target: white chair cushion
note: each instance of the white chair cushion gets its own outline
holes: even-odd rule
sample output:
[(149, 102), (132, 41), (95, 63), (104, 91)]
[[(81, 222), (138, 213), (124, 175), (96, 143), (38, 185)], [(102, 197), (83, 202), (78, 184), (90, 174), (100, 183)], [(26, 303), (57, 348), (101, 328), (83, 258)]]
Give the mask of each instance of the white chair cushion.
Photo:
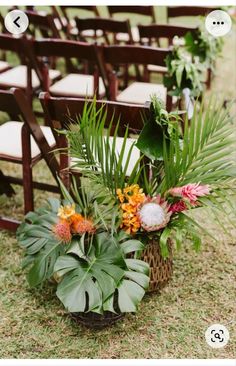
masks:
[[(13, 121), (9, 121), (0, 126), (0, 156), (9, 156), (18, 159), (22, 159), (22, 146), (21, 131), (23, 124), (22, 122)], [(52, 132), (50, 127), (44, 126), (40, 126), (41, 129), (49, 145), (52, 147), (55, 145), (55, 140)], [(31, 157), (34, 158), (40, 154), (40, 150), (32, 135), (31, 135)]]
[[(132, 27), (131, 30), (132, 35), (133, 39), (134, 42), (137, 43), (140, 41), (139, 32), (137, 27)], [(128, 42), (129, 40), (129, 35), (125, 33), (118, 33), (116, 37), (119, 42)]]
[[(57, 82), (54, 83), (50, 88), (50, 92), (54, 95), (75, 97), (84, 96), (92, 97), (94, 94), (94, 79), (93, 75), (75, 74), (72, 73), (66, 76)], [(102, 79), (100, 76), (99, 81), (99, 95), (105, 95), (105, 87)]]
[(167, 91), (163, 84), (158, 84), (139, 82), (134, 82), (123, 91), (117, 96), (117, 101), (121, 102), (137, 104), (145, 104), (146, 101), (150, 101), (151, 100), (151, 96), (155, 94), (166, 103)]
[[(135, 166), (135, 165), (140, 158), (140, 150), (135, 146), (133, 146), (131, 158), (128, 165), (127, 172), (127, 176), (130, 176)], [(124, 153), (122, 164), (124, 170), (128, 155), (131, 147), (134, 143), (137, 140), (132, 138), (127, 138)], [(116, 150), (117, 158), (118, 158), (121, 152), (123, 141), (124, 139), (121, 137), (117, 137), (116, 140)], [(71, 167), (73, 170), (77, 170), (77, 168), (75, 165), (78, 160), (79, 159), (71, 159)], [(113, 137), (109, 137), (109, 142), (111, 147), (113, 143)]]
[[(23, 89), (27, 87), (27, 67), (24, 65), (20, 65), (18, 66), (13, 68), (7, 71), (0, 74), (0, 86), (9, 87), (16, 87), (23, 88)], [(33, 69), (32, 72), (32, 87), (35, 89), (39, 87), (40, 83), (36, 73)], [(52, 81), (53, 80), (60, 76), (60, 72), (57, 70), (49, 70), (49, 77)]]
[(2, 61), (0, 60), (0, 72), (4, 71), (5, 70), (11, 66), (7, 63), (8, 62)]
[(148, 65), (147, 68), (149, 72), (165, 73), (169, 72), (168, 71), (167, 67), (155, 65)]

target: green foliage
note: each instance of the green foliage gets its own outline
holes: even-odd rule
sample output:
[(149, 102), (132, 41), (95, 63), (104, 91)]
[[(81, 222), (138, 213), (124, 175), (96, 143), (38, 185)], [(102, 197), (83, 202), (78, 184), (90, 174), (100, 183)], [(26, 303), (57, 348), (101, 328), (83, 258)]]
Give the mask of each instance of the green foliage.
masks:
[(181, 48), (175, 47), (172, 52), (168, 55), (166, 59), (166, 63), (168, 70), (168, 75), (164, 76), (164, 84), (168, 90), (170, 95), (175, 96), (181, 96), (183, 89), (187, 88), (191, 90), (191, 95), (195, 97), (199, 96), (203, 90), (202, 81), (202, 73), (204, 69), (200, 63), (193, 62), (190, 55), (186, 54), (185, 50)]
[[(111, 236), (107, 233), (103, 232), (92, 237), (90, 242), (86, 242), (84, 246), (84, 254), (77, 250), (71, 250), (65, 255), (58, 258), (55, 267), (55, 271), (62, 280), (58, 286), (57, 295), (69, 312), (84, 312), (91, 311), (101, 313), (105, 310), (113, 312), (119, 311), (124, 312), (136, 311), (137, 305), (141, 300), (149, 283), (149, 279), (148, 275), (149, 269), (148, 265), (141, 261), (134, 259), (125, 259), (125, 255), (135, 250), (139, 250), (143, 248), (141, 242), (128, 240), (120, 246), (117, 238)], [(118, 309), (114, 307), (116, 295), (118, 298)]]
[(205, 30), (200, 28), (195, 32), (188, 32), (185, 36), (185, 48), (192, 56), (194, 58), (202, 63), (205, 63), (206, 67), (214, 68), (214, 65), (217, 57), (221, 54), (223, 46), (223, 37), (214, 37)]
[(212, 99), (204, 109), (203, 102), (199, 110), (196, 104), (193, 117), (190, 124), (187, 118), (185, 120), (183, 139), (180, 139), (178, 133), (173, 134), (168, 147), (166, 141), (164, 141), (164, 171), (163, 180), (159, 188), (162, 194), (172, 187), (181, 186), (190, 183), (197, 183), (208, 184), (217, 186), (236, 176), (236, 168), (233, 148), (234, 140), (232, 137), (232, 120), (228, 110), (223, 108), (222, 104), (218, 105)]
[(173, 133), (175, 129), (178, 122), (178, 115), (175, 113), (168, 113), (165, 109), (163, 101), (155, 96), (152, 97), (151, 114), (150, 119), (146, 122), (140, 134), (135, 147), (138, 147), (142, 153), (150, 159), (157, 160), (163, 160), (163, 141), (164, 135), (168, 140)]
[[(129, 177), (127, 173), (132, 156), (133, 149), (136, 142), (134, 142), (126, 155), (127, 147), (126, 147), (129, 131), (128, 125), (126, 128), (121, 146), (120, 153), (117, 153), (117, 144), (119, 128), (119, 122), (111, 120), (109, 125), (106, 124), (107, 116), (105, 105), (97, 110), (96, 105), (96, 99), (91, 103), (85, 103), (82, 115), (78, 117), (77, 124), (71, 125), (67, 135), (69, 146), (69, 153), (74, 162), (74, 167), (80, 170), (83, 176), (92, 177), (94, 181), (96, 175), (98, 180), (114, 194), (117, 188), (122, 188), (126, 183), (136, 183), (142, 171), (140, 168), (142, 156), (136, 163)], [(115, 124), (115, 131), (113, 131)], [(109, 137), (112, 135), (112, 139)]]
[(20, 245), (25, 251), (25, 257), (23, 263), (23, 267), (31, 266), (27, 276), (28, 282), (32, 288), (41, 284), (46, 280), (52, 277), (54, 270), (54, 265), (57, 259), (65, 250), (65, 246), (59, 241), (57, 239), (53, 233), (52, 228), (58, 222), (57, 213), (60, 204), (59, 200), (49, 199), (50, 207), (38, 209), (37, 211), (28, 213), (25, 217), (25, 221), (20, 226), (17, 231), (17, 239)]

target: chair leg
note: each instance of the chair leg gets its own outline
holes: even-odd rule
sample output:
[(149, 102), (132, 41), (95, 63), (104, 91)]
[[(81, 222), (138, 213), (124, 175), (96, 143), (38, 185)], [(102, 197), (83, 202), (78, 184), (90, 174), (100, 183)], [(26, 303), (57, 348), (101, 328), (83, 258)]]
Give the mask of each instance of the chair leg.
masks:
[(24, 201), (24, 212), (26, 215), (29, 211), (33, 211), (34, 209), (33, 190), (33, 182), (32, 184), (33, 179), (32, 172), (32, 168), (31, 166), (27, 164), (23, 164), (23, 181)]
[(24, 203), (24, 213), (26, 214), (30, 211), (34, 211), (33, 190), (33, 182), (32, 167), (31, 156), (30, 135), (27, 126), (24, 124), (22, 128), (22, 141), (23, 159), (23, 163), (22, 168), (23, 172), (23, 181)]

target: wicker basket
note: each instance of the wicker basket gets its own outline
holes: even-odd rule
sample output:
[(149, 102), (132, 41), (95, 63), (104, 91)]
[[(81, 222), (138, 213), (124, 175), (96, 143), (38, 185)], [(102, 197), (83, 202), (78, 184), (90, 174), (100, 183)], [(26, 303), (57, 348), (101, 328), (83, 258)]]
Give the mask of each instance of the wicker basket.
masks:
[[(91, 329), (97, 329), (97, 330), (105, 328), (112, 325), (123, 318), (125, 314), (120, 312), (118, 304), (118, 295), (117, 290), (114, 297), (113, 307), (116, 312), (117, 313), (115, 313), (108, 311), (104, 311), (104, 313), (103, 314), (99, 314), (94, 312), (82, 312), (71, 313), (71, 317), (76, 323), (84, 326)], [(86, 309), (88, 308), (87, 306)]]
[(71, 313), (71, 316), (74, 321), (78, 324), (82, 325), (88, 328), (95, 329), (99, 330), (112, 325), (124, 317), (124, 314), (119, 313), (119, 314), (112, 313), (107, 311), (103, 315), (91, 312), (85, 313)]
[(168, 240), (169, 257), (165, 259), (162, 257), (159, 243), (154, 240), (148, 244), (147, 244), (141, 255), (141, 259), (148, 263), (150, 267), (150, 280), (149, 289), (146, 291), (150, 293), (153, 292), (158, 291), (164, 287), (168, 282), (172, 276), (173, 272), (173, 261), (172, 242)]

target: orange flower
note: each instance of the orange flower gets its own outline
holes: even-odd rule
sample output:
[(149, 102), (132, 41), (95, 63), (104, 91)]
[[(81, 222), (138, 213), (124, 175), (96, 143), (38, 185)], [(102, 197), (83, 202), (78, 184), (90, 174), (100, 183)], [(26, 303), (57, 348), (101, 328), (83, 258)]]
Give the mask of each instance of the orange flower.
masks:
[(142, 190), (137, 183), (127, 187), (123, 189), (123, 193), (121, 189), (117, 189), (117, 195), (121, 203), (121, 208), (123, 212), (122, 217), (122, 221), (121, 228), (123, 228), (127, 233), (132, 234), (130, 233), (135, 233), (139, 230), (140, 226), (140, 222), (139, 218), (137, 214), (138, 206), (145, 201), (145, 195)]
[(130, 204), (135, 205), (144, 201), (145, 197), (145, 196), (142, 189), (141, 190), (138, 184), (134, 184), (125, 188), (124, 188), (123, 192), (126, 199)]
[(121, 189), (117, 189), (116, 192), (119, 200), (122, 204), (124, 201), (124, 194), (123, 194)]
[(88, 219), (82, 218), (81, 220), (77, 221), (74, 225), (74, 232), (78, 234), (83, 235), (84, 233), (88, 233), (91, 234), (95, 233), (96, 229), (94, 226), (92, 221)]
[(70, 224), (72, 233), (75, 233), (76, 231), (76, 227), (77, 223), (84, 219), (82, 215), (77, 213), (73, 214), (70, 218)]
[(65, 220), (60, 220), (53, 228), (52, 230), (58, 240), (61, 241), (66, 244), (70, 242), (71, 240), (71, 236), (70, 227), (69, 223)]

